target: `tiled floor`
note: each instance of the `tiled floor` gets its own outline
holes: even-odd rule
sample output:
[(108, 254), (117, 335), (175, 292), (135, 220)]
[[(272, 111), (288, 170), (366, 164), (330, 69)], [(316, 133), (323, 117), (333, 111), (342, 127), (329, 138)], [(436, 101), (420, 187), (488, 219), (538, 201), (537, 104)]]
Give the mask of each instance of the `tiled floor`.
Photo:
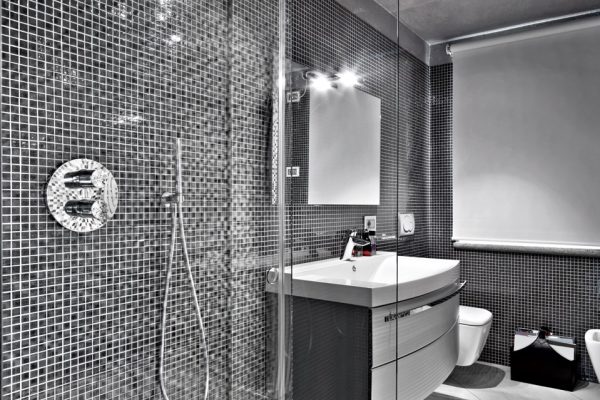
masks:
[(508, 367), (485, 363), (477, 363), (470, 367), (458, 367), (442, 386), (437, 389), (427, 400), (543, 400), (600, 400), (600, 384), (581, 382), (574, 392), (563, 391), (514, 381), (510, 380), (510, 368)]

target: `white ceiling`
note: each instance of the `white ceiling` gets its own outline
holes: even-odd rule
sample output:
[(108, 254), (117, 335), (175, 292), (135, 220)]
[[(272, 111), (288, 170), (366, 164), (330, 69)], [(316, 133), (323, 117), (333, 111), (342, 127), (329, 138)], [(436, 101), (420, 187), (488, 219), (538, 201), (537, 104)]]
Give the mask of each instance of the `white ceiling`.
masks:
[(443, 42), (456, 37), (543, 19), (553, 18), (576, 13), (600, 9), (600, 0), (374, 0), (425, 41), (429, 43)]

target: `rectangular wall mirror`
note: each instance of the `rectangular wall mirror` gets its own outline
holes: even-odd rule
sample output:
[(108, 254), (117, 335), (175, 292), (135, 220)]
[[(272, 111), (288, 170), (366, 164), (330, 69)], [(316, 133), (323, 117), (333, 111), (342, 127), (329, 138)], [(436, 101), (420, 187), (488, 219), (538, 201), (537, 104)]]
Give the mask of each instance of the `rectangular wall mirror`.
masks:
[(369, 205), (378, 205), (380, 200), (380, 146), (381, 100), (358, 89), (340, 86), (323, 89), (311, 89), (309, 107), (309, 152), (308, 175), (308, 204)]

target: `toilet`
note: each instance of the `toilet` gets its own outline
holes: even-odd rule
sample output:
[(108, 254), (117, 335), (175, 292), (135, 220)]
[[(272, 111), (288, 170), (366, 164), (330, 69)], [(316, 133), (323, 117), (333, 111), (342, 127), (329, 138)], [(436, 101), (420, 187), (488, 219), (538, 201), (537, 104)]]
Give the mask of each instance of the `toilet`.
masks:
[(600, 380), (600, 329), (593, 329), (587, 331), (585, 335), (585, 341), (587, 350), (589, 355), (597, 378)]
[(490, 329), (492, 321), (492, 313), (487, 310), (479, 308), (464, 306), (459, 306), (459, 354), (457, 364), (459, 366), (470, 366), (476, 362), (480, 355), (486, 342)]

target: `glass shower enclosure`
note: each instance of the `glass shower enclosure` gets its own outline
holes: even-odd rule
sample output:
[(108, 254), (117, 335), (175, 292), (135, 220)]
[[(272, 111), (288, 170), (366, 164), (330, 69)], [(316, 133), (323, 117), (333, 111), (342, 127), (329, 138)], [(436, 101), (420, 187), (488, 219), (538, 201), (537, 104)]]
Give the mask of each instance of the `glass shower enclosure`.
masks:
[[(336, 375), (326, 372), (341, 361), (348, 365), (364, 362), (362, 343), (366, 321), (351, 303), (339, 310), (307, 296), (294, 278), (306, 263), (340, 259), (348, 229), (370, 242), (361, 254), (422, 255), (427, 255), (426, 223), (412, 238), (398, 238), (398, 212), (412, 211), (417, 221), (427, 221), (427, 117), (427, 68), (399, 47), (396, 35), (373, 27), (349, 1), (321, 0), (208, 0), (40, 1), (7, 0), (2, 2), (2, 199), (2, 397), (10, 400), (89, 399), (177, 400), (203, 398), (208, 386), (208, 399), (270, 399), (335, 398), (340, 393), (323, 391)], [(119, 200), (113, 218), (99, 229), (85, 233), (68, 230), (50, 215), (47, 204), (62, 208), (46, 191), (49, 178), (71, 159), (100, 164), (114, 176)], [(320, 336), (329, 341), (344, 340), (352, 350), (346, 359), (326, 354), (314, 365), (312, 356), (328, 342), (315, 342), (318, 326), (328, 326), (338, 333)], [(349, 388), (361, 393), (366, 390), (363, 375)], [(173, 241), (173, 208), (182, 205)], [(315, 370), (324, 381), (305, 390)], [(97, 189), (65, 187), (84, 197)], [(185, 233), (189, 257), (185, 256), (181, 235)], [(195, 294), (205, 332), (200, 329)], [(341, 316), (352, 317), (359, 324), (350, 324)]]
[[(277, 348), (272, 351), (268, 344), (278, 325), (277, 302), (270, 304), (265, 291), (266, 272), (278, 265), (280, 231), (277, 204), (272, 202), (272, 131), (278, 43), (279, 6), (277, 1), (132, 0), (122, 1), (31, 1), (7, 0), (2, 2), (2, 166), (2, 398), (27, 400), (58, 399), (204, 399), (207, 370), (209, 399), (263, 399), (276, 397)], [(119, 192), (115, 214), (101, 229), (76, 233), (62, 226), (48, 212), (47, 182), (62, 164), (83, 159), (100, 164), (113, 175)], [(169, 294), (164, 305), (172, 236), (172, 208), (182, 204), (181, 220), (187, 241), (191, 269), (206, 335), (201, 335), (179, 229), (174, 248)], [(60, 192), (79, 196), (93, 209), (88, 197), (97, 192), (96, 187), (65, 187)], [(176, 181), (176, 139), (181, 142), (181, 188)]]

